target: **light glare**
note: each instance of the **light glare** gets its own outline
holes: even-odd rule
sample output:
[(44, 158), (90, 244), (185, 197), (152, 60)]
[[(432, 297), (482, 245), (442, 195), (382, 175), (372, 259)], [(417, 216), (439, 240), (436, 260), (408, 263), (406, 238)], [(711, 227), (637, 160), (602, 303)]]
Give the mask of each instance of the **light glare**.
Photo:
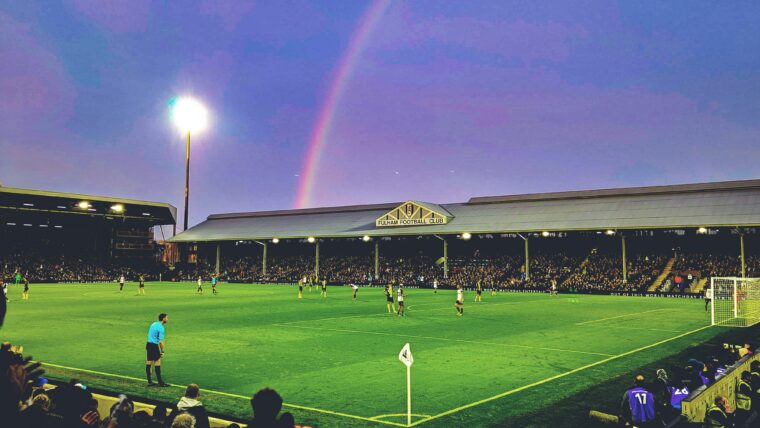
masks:
[(469, 240), (471, 238), (471, 234), (468, 232), (466, 232), (462, 234), (461, 237), (463, 240)]
[(184, 133), (193, 133), (204, 130), (207, 125), (207, 110), (202, 104), (193, 98), (184, 97), (177, 100), (173, 109), (173, 119), (177, 127)]

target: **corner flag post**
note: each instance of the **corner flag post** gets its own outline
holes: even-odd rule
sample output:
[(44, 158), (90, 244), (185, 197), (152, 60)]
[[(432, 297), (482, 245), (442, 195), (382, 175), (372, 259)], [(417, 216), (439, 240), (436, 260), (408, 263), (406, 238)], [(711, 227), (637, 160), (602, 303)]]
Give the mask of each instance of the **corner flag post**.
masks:
[(410, 348), (410, 344), (406, 343), (402, 349), (399, 354), (399, 360), (406, 365), (407, 371), (407, 426), (411, 426), (411, 415), (412, 417), (411, 408), (411, 367), (414, 361)]

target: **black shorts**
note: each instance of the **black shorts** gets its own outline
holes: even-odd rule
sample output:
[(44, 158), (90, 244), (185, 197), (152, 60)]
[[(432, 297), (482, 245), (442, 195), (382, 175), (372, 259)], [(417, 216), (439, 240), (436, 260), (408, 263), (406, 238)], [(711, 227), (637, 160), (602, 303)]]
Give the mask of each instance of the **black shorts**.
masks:
[(404, 301), (399, 301), (398, 304), (399, 307), (403, 307), (404, 305)]
[(139, 286), (139, 288), (144, 288), (145, 284), (144, 286), (144, 283), (140, 283)]
[(457, 300), (455, 303), (455, 305), (460, 306), (463, 304), (462, 302)]
[(29, 290), (29, 286), (27, 285), (25, 285), (24, 290), (24, 292), (28, 292)]
[(387, 302), (389, 303), (393, 303), (394, 299), (391, 297), (387, 297)]
[(477, 295), (481, 295), (482, 291), (483, 290), (477, 290)]
[(161, 355), (158, 344), (147, 342), (146, 345), (147, 356), (146, 359), (148, 361), (156, 361), (160, 360), (161, 356)]

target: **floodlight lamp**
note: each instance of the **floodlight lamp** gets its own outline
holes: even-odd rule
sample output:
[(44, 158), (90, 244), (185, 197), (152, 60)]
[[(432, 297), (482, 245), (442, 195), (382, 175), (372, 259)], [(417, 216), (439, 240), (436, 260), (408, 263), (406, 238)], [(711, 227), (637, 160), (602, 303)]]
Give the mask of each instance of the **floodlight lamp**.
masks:
[(184, 133), (193, 133), (204, 130), (207, 126), (208, 116), (206, 108), (199, 102), (192, 98), (184, 97), (177, 100), (173, 108), (173, 119), (177, 127)]
[(276, 244), (279, 243), (279, 239), (277, 238), (273, 238), (272, 241), (272, 243)]
[(316, 238), (311, 236), (307, 238), (307, 241), (310, 243), (314, 243), (316, 240)]
[(615, 234), (615, 231), (610, 229), (609, 229), (605, 231), (605, 234), (611, 236)]
[(77, 205), (79, 208), (85, 210), (91, 207), (91, 205), (86, 201), (82, 201), (77, 204)]
[(544, 237), (548, 237), (550, 234), (550, 232), (546, 231), (544, 231), (540, 234)]
[(124, 212), (124, 205), (122, 204), (115, 204), (111, 206), (111, 209), (113, 212), (120, 213)]
[(366, 235), (362, 237), (362, 240), (365, 242), (369, 242), (371, 238), (368, 236)]
[(708, 229), (704, 227), (700, 227), (697, 229), (697, 233), (700, 234), (706, 234), (708, 231)]
[(472, 235), (469, 232), (465, 232), (461, 234), (461, 239), (466, 240), (467, 240), (471, 239)]

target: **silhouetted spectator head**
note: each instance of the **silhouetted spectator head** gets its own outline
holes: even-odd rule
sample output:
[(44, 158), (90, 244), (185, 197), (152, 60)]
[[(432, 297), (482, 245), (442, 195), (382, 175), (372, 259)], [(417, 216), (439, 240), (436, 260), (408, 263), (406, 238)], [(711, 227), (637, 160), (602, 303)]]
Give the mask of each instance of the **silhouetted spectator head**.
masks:
[(644, 387), (645, 383), (645, 379), (643, 375), (639, 374), (637, 374), (634, 379), (634, 386), (639, 387)]
[(751, 374), (750, 372), (745, 370), (741, 374), (741, 379), (746, 382), (751, 382)]
[(189, 384), (186, 389), (184, 396), (189, 398), (193, 398), (196, 399), (199, 395), (200, 394), (199, 387), (197, 384)]
[(166, 420), (167, 412), (167, 406), (163, 404), (157, 404), (154, 409), (152, 415), (154, 419), (160, 421), (164, 421)]
[(228, 425), (228, 427), (226, 428), (240, 428), (240, 425), (236, 423), (235, 423)]
[(195, 428), (195, 418), (191, 415), (187, 413), (181, 413), (175, 418), (170, 428)]
[(282, 407), (283, 400), (277, 392), (269, 388), (265, 388), (258, 391), (251, 399), (251, 403), (254, 415), (254, 420), (262, 422), (266, 422), (275, 421)]

